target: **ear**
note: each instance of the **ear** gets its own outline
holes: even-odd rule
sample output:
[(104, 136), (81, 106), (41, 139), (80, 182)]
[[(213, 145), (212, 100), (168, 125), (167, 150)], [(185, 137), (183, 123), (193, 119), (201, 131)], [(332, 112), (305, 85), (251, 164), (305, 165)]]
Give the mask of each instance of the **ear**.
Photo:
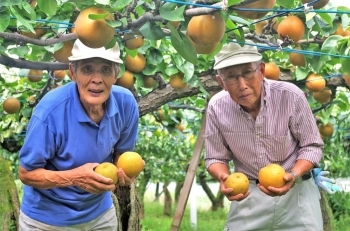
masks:
[(114, 84), (117, 82), (118, 76), (120, 72), (120, 68), (118, 68), (115, 75), (114, 80)]
[(76, 74), (73, 70), (73, 67), (71, 63), (69, 63), (69, 66), (68, 75), (71, 80), (74, 81), (76, 80)]
[(263, 80), (265, 76), (265, 64), (263, 61), (260, 65), (260, 69), (259, 70), (261, 74), (262, 78), (261, 79)]
[(221, 80), (220, 74), (219, 76), (217, 73), (216, 78), (220, 86), (226, 91), (227, 91), (227, 90), (224, 84), (222, 78)]

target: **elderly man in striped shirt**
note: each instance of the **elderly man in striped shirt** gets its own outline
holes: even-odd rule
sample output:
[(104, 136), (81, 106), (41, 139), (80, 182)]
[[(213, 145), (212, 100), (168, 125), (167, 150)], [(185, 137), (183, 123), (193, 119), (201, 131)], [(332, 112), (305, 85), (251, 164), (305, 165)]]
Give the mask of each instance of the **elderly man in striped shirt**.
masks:
[[(208, 105), (206, 121), (206, 166), (209, 173), (219, 181), (222, 193), (232, 202), (224, 230), (237, 231), (318, 231), (323, 230), (323, 224), (320, 206), (320, 193), (310, 172), (314, 167), (318, 166), (322, 156), (323, 142), (321, 138), (311, 110), (303, 91), (293, 84), (282, 81), (269, 80), (264, 78), (265, 66), (262, 60), (262, 56), (254, 45), (242, 45), (232, 42), (223, 46), (222, 50), (215, 56), (214, 68), (217, 72), (217, 79), (223, 90), (212, 97)], [(270, 163), (279, 163), (286, 171), (284, 176), (285, 184), (282, 188), (269, 187), (265, 188), (256, 182), (259, 170)], [(250, 180), (249, 193), (233, 196), (229, 195), (232, 190), (225, 188), (224, 182), (230, 173), (229, 161), (233, 160), (235, 172), (241, 172), (247, 175)], [(255, 44), (249, 40), (248, 44)]]

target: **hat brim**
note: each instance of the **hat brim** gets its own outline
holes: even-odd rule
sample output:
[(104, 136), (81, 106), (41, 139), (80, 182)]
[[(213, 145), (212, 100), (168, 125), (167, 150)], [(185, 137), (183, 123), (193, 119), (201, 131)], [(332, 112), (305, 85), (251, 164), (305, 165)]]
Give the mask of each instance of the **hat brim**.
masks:
[(107, 57), (103, 57), (96, 55), (90, 54), (92, 55), (86, 55), (76, 56), (72, 56), (68, 57), (68, 60), (73, 61), (81, 60), (85, 59), (94, 58), (100, 58), (104, 59), (117, 63), (121, 64), (124, 62), (119, 58), (113, 58)]
[(214, 65), (213, 69), (216, 70), (231, 66), (247, 63), (256, 62), (261, 60), (262, 58), (261, 54), (242, 54), (238, 55), (235, 55), (221, 61)]

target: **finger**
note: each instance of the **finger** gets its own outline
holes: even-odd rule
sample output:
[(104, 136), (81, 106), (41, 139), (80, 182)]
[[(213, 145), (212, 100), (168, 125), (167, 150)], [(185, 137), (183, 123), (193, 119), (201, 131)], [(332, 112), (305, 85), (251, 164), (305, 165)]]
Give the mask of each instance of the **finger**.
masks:
[(99, 182), (100, 183), (108, 185), (113, 184), (113, 180), (110, 178), (105, 177), (100, 174), (96, 173), (93, 177), (94, 180)]
[(126, 176), (124, 172), (121, 168), (119, 168), (117, 173), (119, 181), (118, 182), (119, 185), (121, 186), (125, 186), (126, 184), (126, 179), (125, 181)]
[(332, 190), (327, 187), (322, 188), (326, 191), (326, 192), (331, 194), (332, 192)]
[(317, 175), (322, 176), (327, 175), (331, 172), (327, 171), (322, 171)]
[(231, 196), (230, 195), (233, 191), (233, 189), (231, 188), (224, 188), (220, 191), (225, 195)]
[(324, 177), (321, 176), (320, 179), (322, 181), (330, 182), (331, 183), (335, 183), (335, 180), (330, 178)]
[(259, 189), (266, 194), (270, 196), (274, 196), (272, 197), (276, 196), (270, 191), (264, 187), (259, 184), (258, 185)]

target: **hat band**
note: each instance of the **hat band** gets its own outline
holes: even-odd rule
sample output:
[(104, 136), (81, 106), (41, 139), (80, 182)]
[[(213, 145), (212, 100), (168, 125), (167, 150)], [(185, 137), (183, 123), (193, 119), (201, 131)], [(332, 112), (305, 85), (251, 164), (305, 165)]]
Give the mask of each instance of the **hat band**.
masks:
[(242, 55), (246, 54), (251, 55), (255, 55), (260, 56), (260, 54), (255, 52), (235, 52), (237, 53), (232, 53), (227, 56), (216, 63), (215, 62), (215, 66), (216, 66), (222, 62), (234, 56), (238, 55)]

